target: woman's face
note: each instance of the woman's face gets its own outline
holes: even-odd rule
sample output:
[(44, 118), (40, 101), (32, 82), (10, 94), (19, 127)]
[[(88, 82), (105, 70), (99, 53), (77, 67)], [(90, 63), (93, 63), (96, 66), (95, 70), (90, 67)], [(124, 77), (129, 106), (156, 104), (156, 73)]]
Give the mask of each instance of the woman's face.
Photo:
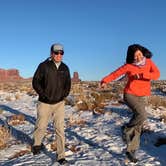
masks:
[(134, 54), (134, 60), (135, 62), (139, 62), (144, 58), (143, 53), (139, 50), (137, 50)]

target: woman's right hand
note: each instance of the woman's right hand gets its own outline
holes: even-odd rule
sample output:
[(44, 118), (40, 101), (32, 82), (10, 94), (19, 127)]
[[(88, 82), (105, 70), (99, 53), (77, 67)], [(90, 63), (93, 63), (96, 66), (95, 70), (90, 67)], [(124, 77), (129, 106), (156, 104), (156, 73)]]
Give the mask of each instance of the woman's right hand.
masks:
[(101, 82), (99, 86), (101, 90), (102, 89), (106, 89), (107, 88), (107, 84), (103, 82)]

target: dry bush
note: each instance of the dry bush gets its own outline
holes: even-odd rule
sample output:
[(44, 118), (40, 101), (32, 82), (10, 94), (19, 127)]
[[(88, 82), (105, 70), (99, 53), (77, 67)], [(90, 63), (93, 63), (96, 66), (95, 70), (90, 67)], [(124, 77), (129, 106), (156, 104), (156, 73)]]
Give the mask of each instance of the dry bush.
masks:
[[(66, 144), (65, 147), (66, 148), (73, 152), (74, 153), (78, 152), (78, 151), (81, 149), (76, 146), (77, 145), (72, 145)], [(53, 151), (57, 151), (57, 143), (55, 139), (49, 146), (48, 149), (52, 150)]]
[(86, 102), (84, 101), (80, 101), (76, 103), (76, 109), (79, 110), (88, 110), (88, 106)]
[(6, 147), (7, 145), (7, 143), (10, 137), (11, 136), (9, 131), (6, 127), (0, 126), (0, 149), (2, 149)]
[[(95, 111), (93, 110), (98, 109), (102, 110), (105, 106), (108, 101), (112, 100), (116, 100), (120, 98), (120, 94), (122, 93), (122, 87), (123, 87), (121, 82), (115, 83), (111, 84), (113, 85), (108, 84), (107, 89), (102, 90), (102, 89), (99, 88), (99, 83), (97, 82), (81, 82), (83, 83), (72, 84), (72, 89), (70, 95), (72, 95), (74, 99), (73, 100), (75, 101), (72, 101), (73, 106), (75, 105), (77, 110), (88, 110)], [(66, 103), (70, 104), (72, 102), (67, 101)], [(114, 93), (112, 92), (113, 90), (114, 92)]]
[(99, 108), (104, 108), (105, 105), (104, 104), (105, 99), (100, 93), (96, 92), (90, 92), (88, 93), (82, 94), (82, 95), (79, 99), (79, 100), (76, 104), (76, 109), (79, 110), (89, 110), (93, 111), (94, 109), (98, 107)]
[(64, 99), (65, 103), (65, 105), (71, 105), (73, 107), (75, 105), (75, 101), (73, 96), (69, 96)]
[(93, 114), (96, 115), (105, 114), (105, 113), (104, 109), (97, 107), (93, 110)]
[(87, 86), (88, 89), (95, 90), (99, 87), (99, 83), (97, 82), (89, 82)]
[(86, 109), (89, 110), (94, 110), (97, 106), (96, 102), (94, 101), (86, 101), (86, 104), (88, 108)]
[(5, 100), (8, 101), (12, 101), (12, 97), (9, 95), (10, 96), (6, 96)]
[(161, 92), (165, 94), (166, 94), (166, 80), (160, 80), (156, 81), (152, 81), (152, 90), (154, 91)]
[(84, 126), (86, 123), (86, 121), (82, 119), (77, 119), (71, 116), (69, 119), (68, 124), (66, 125), (71, 126)]
[(15, 94), (15, 99), (17, 100), (21, 98), (21, 95), (18, 93)]
[(101, 93), (100, 91), (101, 97), (102, 102), (103, 101), (108, 101), (116, 99), (115, 98), (115, 94), (114, 94), (110, 91), (102, 91)]
[(71, 92), (69, 93), (74, 94), (79, 94), (83, 93), (83, 87), (81, 83), (73, 83), (71, 88)]
[(66, 145), (66, 148), (73, 152), (74, 153), (78, 153), (76, 152), (80, 151), (80, 147), (77, 147), (77, 145)]
[(91, 95), (91, 97), (93, 97), (95, 102), (98, 103), (104, 102), (102, 95), (98, 92), (93, 92), (89, 95)]
[(37, 96), (37, 94), (34, 89), (30, 88), (27, 92), (28, 95), (31, 96)]
[(9, 118), (8, 123), (8, 124), (12, 125), (16, 125), (25, 124), (25, 116), (22, 114), (18, 114), (20, 115), (14, 115)]
[(160, 120), (165, 123), (166, 123), (166, 113), (164, 113), (166, 112), (162, 113), (161, 117), (160, 115)]
[(32, 90), (32, 81), (30, 78), (29, 80), (25, 80), (13, 81), (4, 82), (0, 84), (0, 89), (4, 91), (13, 93), (18, 92), (25, 92), (30, 91), (31, 88)]
[(148, 102), (150, 104), (154, 107), (156, 108), (160, 106), (166, 107), (166, 99), (159, 96), (153, 95), (154, 96), (150, 96)]
[(9, 159), (14, 159), (29, 153), (32, 151), (28, 150), (22, 150), (20, 151), (15, 153), (13, 156), (9, 157)]
[(0, 109), (0, 114), (1, 114), (5, 111), (3, 109)]
[(19, 88), (20, 92), (26, 92), (30, 89), (28, 87), (23, 85), (24, 86), (22, 86)]
[(53, 141), (50, 146), (51, 150), (56, 151), (57, 151), (57, 142), (55, 141)]
[(122, 94), (123, 93), (124, 85), (126, 83), (119, 81), (115, 81), (117, 82), (113, 82), (112, 85), (112, 92), (115, 93)]
[(3, 86), (3, 90), (5, 91), (9, 91), (10, 90), (10, 86), (7, 84)]
[(3, 83), (0, 83), (0, 90), (3, 90), (4, 86)]

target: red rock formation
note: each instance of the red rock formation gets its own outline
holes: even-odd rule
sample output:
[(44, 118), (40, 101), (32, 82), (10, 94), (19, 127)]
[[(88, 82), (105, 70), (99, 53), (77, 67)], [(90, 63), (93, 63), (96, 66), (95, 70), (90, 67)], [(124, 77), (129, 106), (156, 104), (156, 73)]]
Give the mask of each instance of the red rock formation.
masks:
[(80, 81), (78, 72), (74, 72), (73, 74), (73, 78), (71, 79), (73, 83), (74, 82), (80, 82), (81, 80)]
[(0, 81), (11, 81), (24, 79), (19, 75), (19, 71), (16, 69), (11, 69), (7, 70), (3, 69), (0, 69)]

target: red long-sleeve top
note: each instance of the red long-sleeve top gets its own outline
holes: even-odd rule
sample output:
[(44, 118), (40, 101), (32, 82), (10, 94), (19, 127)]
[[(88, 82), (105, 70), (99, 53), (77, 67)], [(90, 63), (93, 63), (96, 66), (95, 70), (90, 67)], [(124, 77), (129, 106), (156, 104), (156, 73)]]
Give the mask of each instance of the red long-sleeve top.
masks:
[[(127, 93), (132, 94), (138, 96), (148, 96), (152, 93), (151, 92), (150, 80), (156, 80), (158, 79), (160, 75), (160, 71), (151, 59), (146, 59), (146, 62), (144, 66), (138, 66), (131, 64), (126, 64), (122, 66), (102, 79), (101, 82), (102, 83), (108, 83), (116, 79), (120, 76), (125, 74), (128, 76), (128, 80), (126, 85), (124, 89), (124, 93)], [(135, 79), (135, 77), (133, 77), (137, 74), (141, 75), (141, 78), (139, 79)]]

